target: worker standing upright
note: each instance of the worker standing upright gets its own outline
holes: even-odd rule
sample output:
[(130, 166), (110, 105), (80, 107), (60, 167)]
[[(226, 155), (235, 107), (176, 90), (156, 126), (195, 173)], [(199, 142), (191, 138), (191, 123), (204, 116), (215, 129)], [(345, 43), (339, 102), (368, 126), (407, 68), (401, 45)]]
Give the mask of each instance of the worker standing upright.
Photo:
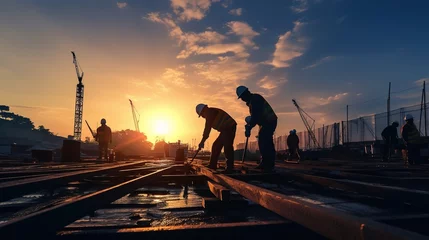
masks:
[(261, 163), (257, 167), (258, 169), (262, 169), (265, 171), (271, 171), (274, 169), (276, 153), (274, 145), (273, 137), (275, 130), (277, 126), (277, 117), (274, 111), (270, 105), (261, 95), (257, 94), (251, 93), (247, 87), (243, 86), (240, 86), (235, 90), (239, 100), (241, 98), (246, 104), (249, 108), (251, 119), (250, 123), (246, 125), (245, 134), (246, 137), (250, 137), (251, 129), (257, 125), (259, 125), (258, 143), (259, 149), (261, 153), (262, 159)]
[(291, 159), (295, 159), (298, 161), (300, 161), (299, 150), (299, 139), (296, 133), (296, 132), (295, 128), (294, 130), (291, 130), (289, 135), (287, 139), (287, 144), (290, 156)]
[(403, 125), (402, 130), (402, 137), (405, 143), (407, 149), (408, 157), (408, 164), (412, 165), (417, 164), (419, 163), (420, 153), (419, 145), (420, 139), (420, 134), (417, 128), (414, 123), (414, 119), (412, 115), (411, 114), (407, 114), (404, 119), (407, 123)]
[(218, 159), (223, 147), (224, 151), (226, 160), (226, 168), (225, 173), (232, 173), (234, 165), (234, 147), (233, 147), (236, 131), (237, 123), (229, 114), (222, 110), (217, 108), (209, 107), (205, 104), (198, 104), (196, 107), (196, 111), (199, 117), (202, 117), (206, 119), (205, 126), (202, 139), (199, 145), (199, 149), (204, 148), (204, 143), (208, 138), (210, 134), (212, 128), (220, 132), (220, 133), (216, 140), (213, 142), (212, 147), (210, 159), (209, 168), (216, 170), (217, 166)]
[(97, 132), (95, 138), (97, 142), (98, 140), (99, 146), (99, 159), (101, 160), (103, 156), (106, 161), (108, 160), (108, 147), (109, 143), (112, 143), (112, 133), (110, 127), (109, 128), (106, 124), (106, 120), (104, 119), (105, 118), (101, 119), (101, 126), (97, 128)]
[(397, 142), (398, 140), (397, 128), (399, 125), (400, 124), (396, 121), (394, 121), (391, 125), (387, 126), (382, 132), (381, 134), (384, 141), (383, 156), (383, 161), (389, 161), (390, 159), (392, 149)]

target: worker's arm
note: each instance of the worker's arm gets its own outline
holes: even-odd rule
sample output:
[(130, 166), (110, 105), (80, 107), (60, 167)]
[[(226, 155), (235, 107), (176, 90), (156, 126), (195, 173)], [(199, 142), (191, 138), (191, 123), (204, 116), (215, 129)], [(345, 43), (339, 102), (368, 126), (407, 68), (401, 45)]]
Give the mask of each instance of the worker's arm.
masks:
[(99, 128), (97, 128), (96, 133), (94, 137), (97, 142), (98, 140), (99, 132)]
[(262, 97), (257, 95), (253, 95), (250, 109), (251, 119), (249, 123), (250, 128), (251, 128), (255, 127), (261, 117), (263, 112), (263, 108), (264, 100)]
[(402, 137), (405, 142), (408, 142), (408, 128), (409, 127), (405, 126), (402, 128)]
[(214, 122), (214, 117), (209, 113), (208, 112), (206, 119), (205, 127), (203, 132), (203, 136), (201, 141), (200, 144), (204, 145), (205, 142), (209, 137), (211, 131), (213, 120)]
[(109, 130), (109, 142), (112, 143), (112, 132), (110, 127)]
[(386, 129), (388, 128), (386, 128), (382, 131), (381, 135), (384, 140), (388, 139), (387, 138), (386, 133)]

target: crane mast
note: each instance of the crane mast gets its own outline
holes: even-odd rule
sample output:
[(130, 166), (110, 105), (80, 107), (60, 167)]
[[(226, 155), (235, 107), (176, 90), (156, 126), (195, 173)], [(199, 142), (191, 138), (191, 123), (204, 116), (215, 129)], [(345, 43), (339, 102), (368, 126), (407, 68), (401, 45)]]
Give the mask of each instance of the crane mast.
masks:
[[(308, 132), (310, 137), (314, 143), (314, 145), (317, 147), (315, 148), (320, 148), (320, 146), (317, 140), (313, 130), (314, 126), (315, 120), (308, 115), (297, 103), (293, 98), (292, 101), (294, 105), (295, 105), (305, 126)], [(312, 125), (310, 125), (307, 119), (307, 118), (311, 119), (313, 121)]]
[(134, 123), (135, 127), (137, 132), (140, 132), (139, 126), (139, 122), (140, 116), (135, 107), (131, 99), (129, 99), (129, 100), (131, 107)]
[(75, 66), (75, 68), (78, 80), (78, 83), (76, 87), (76, 94), (75, 107), (74, 128), (74, 140), (81, 141), (82, 123), (83, 108), (84, 92), (84, 86), (82, 83), (84, 73), (83, 72), (77, 60), (75, 53), (72, 50), (73, 59), (73, 63)]

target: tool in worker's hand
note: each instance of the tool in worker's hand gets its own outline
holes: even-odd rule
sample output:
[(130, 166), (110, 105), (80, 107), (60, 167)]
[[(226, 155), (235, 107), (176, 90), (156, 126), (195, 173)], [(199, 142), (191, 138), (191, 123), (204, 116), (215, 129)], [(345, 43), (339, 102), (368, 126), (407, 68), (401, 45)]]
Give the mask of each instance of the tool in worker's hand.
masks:
[(198, 149), (195, 153), (193, 157), (189, 163), (187, 164), (191, 164), (194, 160), (201, 149), (202, 148), (198, 148)]
[(88, 122), (85, 120), (86, 123), (93, 137), (95, 138), (95, 135)]
[(246, 156), (248, 145), (249, 136), (248, 138), (247, 136), (244, 150), (242, 157), (242, 161), (240, 162), (244, 163)]

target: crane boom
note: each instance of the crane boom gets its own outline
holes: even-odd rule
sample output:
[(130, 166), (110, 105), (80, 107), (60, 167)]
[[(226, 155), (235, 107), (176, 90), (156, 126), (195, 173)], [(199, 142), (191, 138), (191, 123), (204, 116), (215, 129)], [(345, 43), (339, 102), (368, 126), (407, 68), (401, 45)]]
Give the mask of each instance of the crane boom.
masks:
[(83, 107), (84, 91), (84, 86), (82, 83), (84, 73), (83, 72), (77, 60), (75, 53), (72, 50), (73, 60), (78, 80), (78, 83), (76, 87), (76, 94), (75, 107), (74, 128), (74, 140), (80, 141), (81, 139), (82, 125)]
[(137, 132), (140, 132), (139, 126), (139, 122), (140, 116), (135, 107), (131, 99), (129, 99), (129, 100), (131, 107), (134, 123), (135, 127)]
[[(321, 148), (317, 140), (313, 130), (315, 120), (308, 115), (297, 103), (296, 100), (292, 99), (293, 104), (295, 105), (305, 126), (312, 140), (317, 148)], [(311, 126), (310, 125), (308, 122), (307, 117), (311, 119), (313, 122)]]

